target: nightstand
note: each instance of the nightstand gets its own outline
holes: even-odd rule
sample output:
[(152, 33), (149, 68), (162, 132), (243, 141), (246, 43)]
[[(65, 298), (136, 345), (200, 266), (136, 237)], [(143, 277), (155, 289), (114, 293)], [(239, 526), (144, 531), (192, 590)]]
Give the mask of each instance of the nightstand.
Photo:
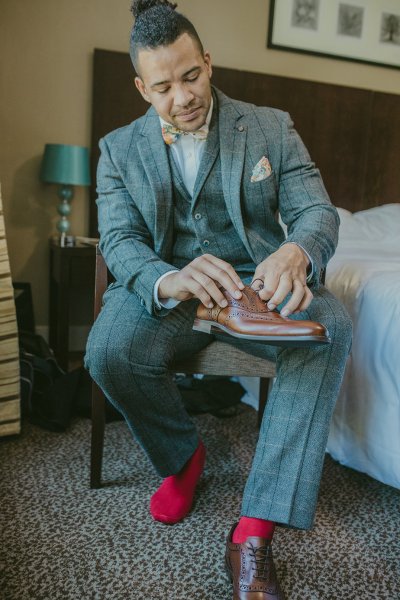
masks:
[(57, 240), (50, 239), (49, 290), (49, 343), (54, 352), (59, 364), (64, 370), (68, 370), (70, 314), (70, 293), (74, 290), (78, 290), (83, 294), (89, 294), (94, 298), (95, 265), (96, 249), (94, 245), (85, 245), (79, 242), (72, 246), (61, 247)]

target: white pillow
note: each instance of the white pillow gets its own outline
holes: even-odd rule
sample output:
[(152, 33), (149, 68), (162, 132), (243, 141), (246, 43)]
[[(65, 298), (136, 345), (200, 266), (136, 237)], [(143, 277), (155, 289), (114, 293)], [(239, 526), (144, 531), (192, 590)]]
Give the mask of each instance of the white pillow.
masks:
[(340, 241), (384, 242), (393, 241), (400, 242), (400, 203), (396, 204), (388, 204), (353, 213), (343, 208), (338, 208), (340, 222), (339, 237)]

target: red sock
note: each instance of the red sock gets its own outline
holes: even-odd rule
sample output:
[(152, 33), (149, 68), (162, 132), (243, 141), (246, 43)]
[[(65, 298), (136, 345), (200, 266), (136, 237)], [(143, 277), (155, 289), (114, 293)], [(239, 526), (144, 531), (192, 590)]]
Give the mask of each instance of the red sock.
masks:
[(232, 537), (232, 542), (234, 543), (241, 544), (245, 542), (249, 536), (253, 536), (265, 538), (272, 540), (275, 527), (275, 522), (259, 519), (257, 518), (241, 517)]
[(201, 440), (200, 441), (198, 447), (192, 456), (178, 474), (165, 478), (159, 489), (152, 495), (150, 503), (150, 511), (153, 518), (158, 521), (169, 524), (173, 524), (183, 519), (189, 512), (192, 505), (195, 489), (204, 467), (205, 461), (206, 450)]

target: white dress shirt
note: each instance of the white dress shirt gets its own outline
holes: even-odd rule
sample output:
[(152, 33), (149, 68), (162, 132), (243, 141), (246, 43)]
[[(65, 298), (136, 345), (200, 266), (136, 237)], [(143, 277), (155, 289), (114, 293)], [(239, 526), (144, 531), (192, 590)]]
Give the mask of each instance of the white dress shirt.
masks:
[[(192, 197), (197, 174), (203, 153), (205, 147), (206, 139), (201, 139), (192, 135), (188, 132), (181, 135), (178, 140), (169, 146), (172, 152), (180, 173), (187, 189)], [(211, 120), (213, 105), (213, 99), (211, 99), (211, 104), (206, 119), (206, 124), (208, 129)], [(161, 127), (169, 124), (160, 117)]]

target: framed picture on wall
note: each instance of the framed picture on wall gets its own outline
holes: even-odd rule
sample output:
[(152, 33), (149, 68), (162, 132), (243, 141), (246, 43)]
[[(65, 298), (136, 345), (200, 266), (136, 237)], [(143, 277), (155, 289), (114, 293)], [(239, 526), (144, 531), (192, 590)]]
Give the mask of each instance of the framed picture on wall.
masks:
[(274, 49), (324, 56), (400, 69), (400, 0), (270, 0), (269, 28), (267, 46)]

